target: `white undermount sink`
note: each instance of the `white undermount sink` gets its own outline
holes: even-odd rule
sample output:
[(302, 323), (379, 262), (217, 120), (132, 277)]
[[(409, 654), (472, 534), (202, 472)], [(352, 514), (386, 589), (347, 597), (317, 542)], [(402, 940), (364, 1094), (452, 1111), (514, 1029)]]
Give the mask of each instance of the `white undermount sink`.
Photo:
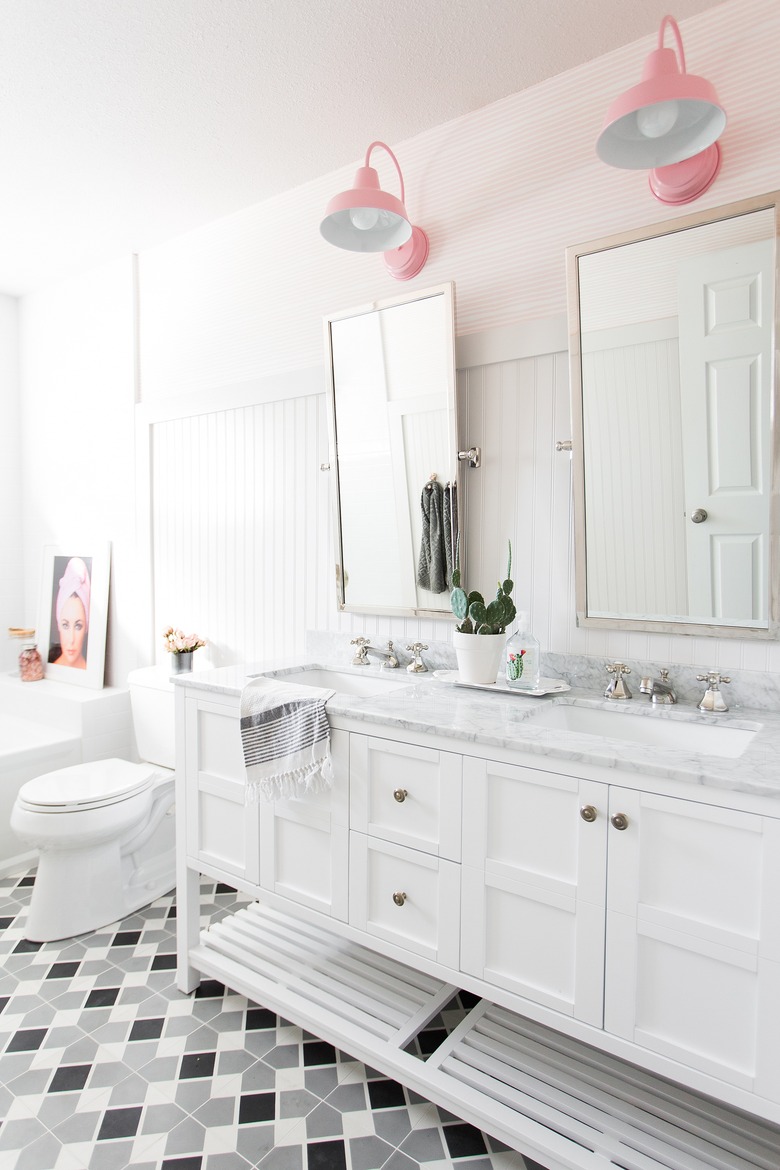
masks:
[(387, 672), (380, 673), (369, 667), (364, 669), (366, 673), (362, 674), (325, 667), (316, 667), (309, 669), (270, 671), (264, 677), (274, 678), (281, 682), (331, 689), (355, 697), (367, 697), (385, 694), (410, 686), (414, 680), (405, 672), (399, 677)]
[(665, 717), (658, 712), (649, 711), (645, 714), (629, 712), (623, 708), (616, 710), (557, 704), (529, 714), (524, 721), (530, 725), (606, 738), (636, 744), (731, 758), (738, 758), (749, 745), (760, 728), (726, 726), (720, 723), (703, 723)]

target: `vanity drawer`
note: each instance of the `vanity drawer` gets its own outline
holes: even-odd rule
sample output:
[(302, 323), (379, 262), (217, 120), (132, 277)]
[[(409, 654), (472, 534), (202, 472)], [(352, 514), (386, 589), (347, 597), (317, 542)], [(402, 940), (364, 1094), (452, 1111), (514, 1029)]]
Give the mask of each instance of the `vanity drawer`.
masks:
[(460, 867), (452, 862), (352, 831), (350, 835), (350, 924), (374, 936), (455, 969), (458, 965), (460, 902)]
[(457, 754), (372, 737), (352, 734), (350, 749), (350, 827), (367, 835), (456, 861), (461, 856), (461, 820), (462, 758)]

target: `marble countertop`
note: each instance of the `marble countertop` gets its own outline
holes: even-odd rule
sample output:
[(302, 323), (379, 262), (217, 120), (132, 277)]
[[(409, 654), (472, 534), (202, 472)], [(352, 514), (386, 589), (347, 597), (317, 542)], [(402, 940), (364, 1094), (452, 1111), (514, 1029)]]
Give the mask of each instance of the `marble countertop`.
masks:
[[(652, 708), (644, 695), (621, 703), (604, 699), (598, 692), (577, 688), (541, 698), (498, 691), (485, 691), (457, 686), (435, 679), (431, 673), (417, 676), (393, 673), (392, 681), (408, 684), (370, 697), (355, 697), (338, 691), (327, 701), (329, 715), (420, 734), (435, 734), (478, 745), (520, 751), (549, 758), (763, 796), (780, 797), (780, 715), (763, 710), (740, 709), (720, 715), (708, 715), (687, 704)], [(620, 738), (620, 718), (631, 713), (642, 718), (755, 730), (755, 735), (742, 754), (733, 759), (714, 754), (635, 743)], [(382, 674), (379, 666), (359, 667), (289, 659), (275, 662), (226, 667), (174, 677), (175, 684), (237, 697), (250, 678), (258, 674), (320, 665), (365, 679)], [(615, 737), (543, 727), (527, 718), (539, 710), (561, 705), (608, 709), (615, 721)]]

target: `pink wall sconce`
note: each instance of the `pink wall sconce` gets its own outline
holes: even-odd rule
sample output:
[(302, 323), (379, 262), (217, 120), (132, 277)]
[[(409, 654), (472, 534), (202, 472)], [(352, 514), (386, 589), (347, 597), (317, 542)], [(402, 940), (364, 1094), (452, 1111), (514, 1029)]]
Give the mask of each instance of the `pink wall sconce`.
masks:
[[(405, 197), (403, 176), (396, 157), (386, 144), (376, 141), (367, 149), (364, 166), (357, 171), (353, 188), (337, 195), (329, 201), (320, 228), (321, 234), (329, 243), (347, 250), (359, 252), (383, 252), (386, 268), (395, 279), (406, 280), (416, 276), (426, 263), (429, 249), (428, 237), (422, 229), (412, 225), (404, 204)], [(393, 161), (400, 181), (400, 199), (381, 189), (377, 171), (369, 165), (371, 153), (377, 147), (382, 147)]]
[[(726, 125), (726, 115), (711, 84), (704, 78), (687, 73), (683, 47), (678, 25), (672, 17), (664, 16), (660, 28), (657, 49), (648, 55), (640, 83), (624, 93), (610, 105), (596, 147), (598, 156), (609, 165), (627, 169), (650, 169), (649, 183), (652, 194), (664, 204), (680, 204), (694, 201), (710, 187), (720, 169), (721, 153), (717, 141)], [(671, 29), (676, 41), (677, 53), (663, 44), (667, 26)]]

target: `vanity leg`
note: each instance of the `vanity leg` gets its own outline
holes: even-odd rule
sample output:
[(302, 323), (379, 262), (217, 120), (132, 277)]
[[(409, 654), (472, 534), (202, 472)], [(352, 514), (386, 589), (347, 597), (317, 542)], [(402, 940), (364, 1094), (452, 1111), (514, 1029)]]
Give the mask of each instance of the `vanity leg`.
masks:
[(200, 973), (189, 964), (189, 952), (197, 943), (199, 934), (200, 904), (200, 876), (198, 872), (183, 864), (177, 876), (177, 988), (186, 995), (196, 989), (200, 982)]

